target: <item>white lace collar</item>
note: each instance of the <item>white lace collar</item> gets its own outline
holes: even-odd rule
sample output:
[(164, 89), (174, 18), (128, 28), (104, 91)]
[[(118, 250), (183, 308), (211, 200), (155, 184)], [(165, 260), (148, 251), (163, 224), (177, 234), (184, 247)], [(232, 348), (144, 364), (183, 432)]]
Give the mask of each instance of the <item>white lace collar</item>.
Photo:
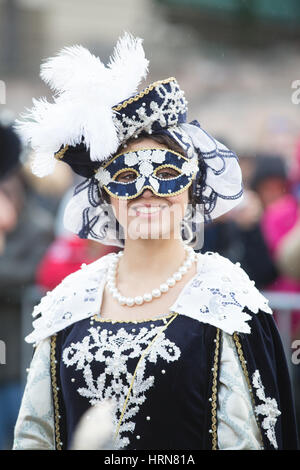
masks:
[[(260, 310), (268, 313), (272, 313), (267, 300), (260, 293), (241, 267), (216, 253), (198, 254), (197, 273), (185, 286), (170, 310), (197, 320), (217, 327), (230, 334), (237, 332), (250, 333), (250, 326), (247, 322), (252, 318), (242, 310), (246, 307), (255, 314)], [(34, 309), (33, 316), (42, 315), (33, 322), (34, 331), (24, 339), (29, 343), (35, 343), (58, 332), (76, 322), (99, 313), (102, 302), (102, 297), (106, 279), (107, 268), (111, 259), (117, 254), (111, 253), (88, 265), (83, 264), (80, 270), (68, 276), (52, 291), (48, 293)]]

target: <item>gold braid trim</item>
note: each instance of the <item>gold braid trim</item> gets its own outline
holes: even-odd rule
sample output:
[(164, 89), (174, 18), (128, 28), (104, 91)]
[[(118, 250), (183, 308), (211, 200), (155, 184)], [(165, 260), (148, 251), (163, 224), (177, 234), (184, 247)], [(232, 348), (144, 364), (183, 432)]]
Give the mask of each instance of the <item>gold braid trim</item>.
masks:
[(117, 438), (122, 421), (126, 408), (127, 404), (133, 385), (137, 371), (139, 364), (144, 357), (147, 352), (158, 337), (171, 323), (178, 315), (178, 313), (175, 313), (169, 322), (163, 327), (160, 330), (147, 347), (143, 352), (136, 366), (134, 373), (129, 390), (127, 395), (119, 421), (115, 435), (114, 441)]
[(100, 322), (120, 323), (134, 323), (132, 324), (142, 323), (150, 321), (166, 320), (165, 319), (169, 318), (175, 314), (173, 313), (171, 313), (166, 315), (149, 318), (144, 319), (140, 320), (118, 320), (102, 318), (97, 315), (99, 314), (95, 314), (92, 318), (92, 320)]
[(112, 108), (115, 111), (119, 111), (124, 108), (136, 101), (137, 101), (142, 98), (146, 95), (156, 87), (162, 84), (166, 84), (172, 81), (176, 81), (175, 77), (168, 77), (170, 78), (158, 81), (157, 81), (151, 84), (141, 92), (125, 101), (119, 105), (116, 106)]
[(55, 432), (56, 450), (62, 450), (62, 446), (60, 434), (60, 427), (59, 422), (60, 418), (59, 411), (59, 406), (57, 386), (56, 373), (56, 361), (55, 357), (56, 341), (56, 335), (51, 336), (51, 347), (50, 358), (51, 380), (53, 393), (54, 407), (54, 413), (55, 417), (54, 418)]
[(118, 196), (112, 192), (104, 185), (102, 186), (107, 193), (111, 196), (117, 199), (126, 200), (132, 199), (137, 197), (141, 194), (142, 194), (145, 189), (148, 188), (156, 195), (162, 197), (171, 197), (180, 194), (190, 187), (192, 183), (195, 178), (196, 173), (195, 173), (192, 178), (184, 187), (177, 191), (175, 191), (171, 193), (158, 193), (158, 192), (154, 190), (152, 186), (148, 185), (143, 186), (141, 190), (134, 195), (130, 196)]
[[(248, 372), (247, 367), (242, 348), (239, 338), (238, 334), (235, 332), (233, 335), (233, 337), (237, 351), (242, 368), (247, 384), (250, 395), (253, 408), (254, 411), (255, 409), (255, 403), (253, 391)], [(262, 447), (263, 447), (263, 441), (262, 437), (260, 424), (255, 413), (254, 413), (258, 428), (259, 429), (260, 439)]]
[(62, 159), (65, 153), (68, 149), (69, 146), (67, 145), (65, 145), (62, 149), (54, 154), (55, 159), (60, 160)]
[(218, 327), (215, 340), (216, 345), (215, 348), (214, 358), (213, 373), (212, 391), (211, 402), (212, 400), (211, 411), (211, 428), (210, 432), (212, 432), (212, 450), (217, 450), (217, 390), (218, 368), (220, 349), (220, 330)]

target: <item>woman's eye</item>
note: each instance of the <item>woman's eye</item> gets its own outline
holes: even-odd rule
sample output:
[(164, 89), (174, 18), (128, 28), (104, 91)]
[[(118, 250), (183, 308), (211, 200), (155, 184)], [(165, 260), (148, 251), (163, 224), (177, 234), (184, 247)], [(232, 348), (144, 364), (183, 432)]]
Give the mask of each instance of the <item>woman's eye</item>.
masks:
[(121, 182), (125, 182), (134, 181), (136, 178), (136, 174), (133, 172), (126, 172), (121, 173), (117, 176), (116, 181)]
[(173, 170), (162, 170), (157, 172), (156, 175), (158, 177), (161, 179), (170, 179), (175, 177), (179, 175), (179, 171), (178, 173), (177, 171), (172, 169)]

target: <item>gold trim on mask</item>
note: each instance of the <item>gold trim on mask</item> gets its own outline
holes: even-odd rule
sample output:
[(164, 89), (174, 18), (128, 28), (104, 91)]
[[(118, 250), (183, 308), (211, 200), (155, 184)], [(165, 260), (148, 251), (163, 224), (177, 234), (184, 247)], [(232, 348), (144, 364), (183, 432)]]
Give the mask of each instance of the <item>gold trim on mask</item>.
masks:
[[(153, 174), (153, 176), (156, 176), (156, 178), (161, 179), (159, 180), (166, 181), (173, 180), (177, 178), (182, 175), (182, 171), (175, 165), (171, 164), (163, 164), (158, 167), (154, 169)], [(176, 170), (179, 174), (174, 176), (170, 178), (159, 178), (159, 176), (157, 176), (156, 175), (157, 172), (163, 168), (171, 168)]]
[(139, 192), (132, 196), (119, 196), (111, 192), (105, 185), (100, 188), (104, 188), (107, 193), (111, 196), (117, 199), (122, 199), (126, 200), (133, 199), (137, 197), (144, 192), (145, 189), (149, 188), (155, 195), (163, 197), (171, 197), (180, 194), (190, 187), (196, 175), (196, 173), (195, 173), (192, 178), (186, 186), (175, 192), (169, 193), (159, 193), (154, 190), (152, 186), (148, 185), (143, 186), (141, 190)]
[[(123, 168), (119, 170), (113, 175), (112, 180), (119, 183), (123, 183), (119, 181), (116, 181), (117, 176), (119, 176), (119, 174), (131, 171), (135, 173), (138, 178), (140, 175), (137, 170), (131, 167), (126, 167), (128, 168)], [(131, 183), (135, 181), (136, 180), (132, 180), (127, 183)]]

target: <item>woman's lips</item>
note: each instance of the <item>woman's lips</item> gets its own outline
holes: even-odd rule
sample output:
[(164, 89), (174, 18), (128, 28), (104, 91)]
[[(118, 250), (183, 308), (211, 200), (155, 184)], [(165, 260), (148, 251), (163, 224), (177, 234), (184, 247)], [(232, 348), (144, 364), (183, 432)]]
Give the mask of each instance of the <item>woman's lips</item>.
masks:
[(142, 205), (140, 206), (131, 207), (136, 216), (147, 218), (151, 218), (156, 216), (161, 213), (163, 209), (167, 207), (167, 205), (160, 206), (156, 205)]

